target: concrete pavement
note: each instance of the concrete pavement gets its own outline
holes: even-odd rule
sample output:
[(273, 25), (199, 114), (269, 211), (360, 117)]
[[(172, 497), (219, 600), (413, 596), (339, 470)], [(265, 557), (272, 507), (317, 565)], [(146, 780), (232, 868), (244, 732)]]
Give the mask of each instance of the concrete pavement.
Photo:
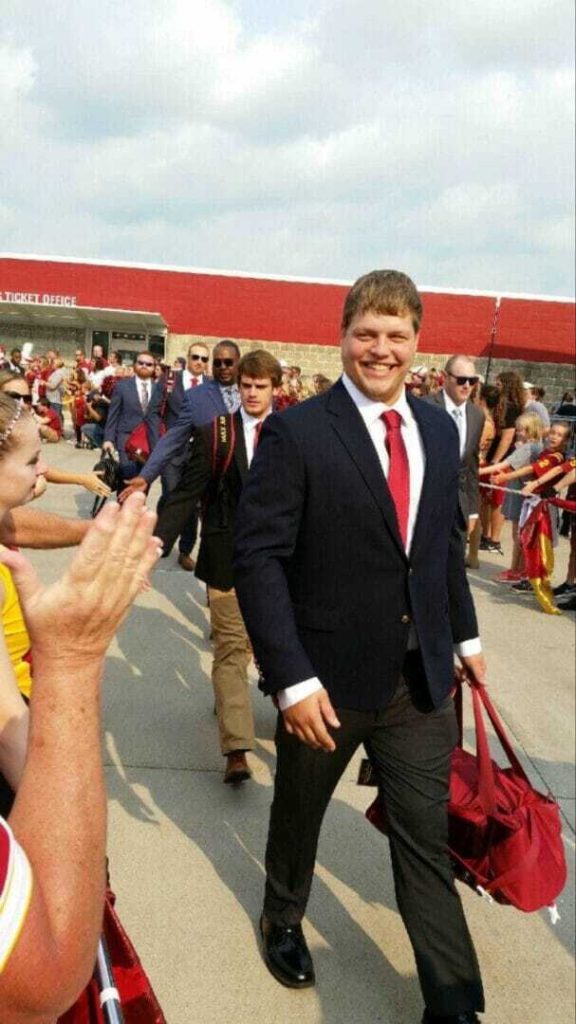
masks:
[[(305, 927), (319, 979), (315, 988), (295, 993), (276, 984), (261, 962), (255, 934), (263, 883), (263, 856), (274, 766), (274, 710), (254, 687), (257, 748), (251, 759), (255, 779), (236, 790), (223, 785), (209, 672), (211, 660), (204, 587), (178, 568), (174, 553), (153, 574), (153, 590), (142, 596), (108, 654), (104, 703), (106, 770), (110, 797), (109, 850), (113, 886), (118, 896), (118, 909), (150, 975), (169, 1024), (321, 1024), (417, 1024), (421, 1015), (421, 999), (408, 942), (395, 907), (387, 841), (375, 833), (362, 816), (373, 792), (356, 786), (357, 757), (342, 780), (327, 814), (320, 845), (317, 872)], [(563, 808), (566, 852), (574, 862), (574, 614), (544, 616), (533, 600), (489, 579), (509, 562), (484, 554), (481, 569), (470, 574), (490, 669), (491, 695), (536, 786), (555, 792)], [(569, 1024), (574, 1018), (573, 947), (574, 873), (559, 903), (562, 920), (553, 928), (545, 912), (530, 915), (487, 903), (462, 886), (462, 897), (483, 970), (487, 999), (486, 1024)], [(50, 486), (41, 507), (67, 515), (88, 515), (93, 498), (76, 487)], [(62, 468), (85, 470), (95, 462), (94, 454), (63, 444), (44, 448), (48, 461)], [(33, 552), (31, 557), (44, 579), (52, 579), (69, 557), (69, 552)], [(561, 540), (555, 582), (560, 582), (567, 561), (568, 541)]]

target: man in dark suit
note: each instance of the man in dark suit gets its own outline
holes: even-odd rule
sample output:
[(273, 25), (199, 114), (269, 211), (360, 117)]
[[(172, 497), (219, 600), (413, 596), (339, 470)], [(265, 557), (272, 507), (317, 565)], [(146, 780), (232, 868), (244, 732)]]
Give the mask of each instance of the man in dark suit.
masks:
[[(180, 370), (170, 373), (166, 381), (164, 421), (168, 430), (176, 425), (185, 394), (191, 389), (195, 389), (208, 381), (207, 371), (210, 357), (208, 346), (200, 342), (196, 342), (189, 347), (185, 366)], [(179, 540), (179, 564), (185, 571), (194, 571), (195, 563), (191, 556), (197, 538), (198, 518), (198, 511), (195, 507), (191, 512), (190, 521), (185, 525)], [(181, 477), (187, 454), (185, 448), (173, 456), (165, 465), (161, 475), (162, 483), (162, 492), (157, 511), (159, 512), (171, 491), (175, 489)]]
[(442, 388), (424, 399), (443, 408), (453, 419), (458, 429), (461, 464), (458, 489), (459, 501), (466, 533), (470, 533), (479, 515), (479, 484), (478, 479), (479, 457), (479, 446), (485, 419), (483, 412), (469, 399), (472, 391), (479, 378), (473, 361), (464, 355), (452, 355), (444, 367), (444, 382)]
[(188, 522), (191, 509), (202, 499), (204, 509), (196, 575), (207, 584), (214, 649), (212, 673), (222, 753), (226, 756), (225, 783), (244, 782), (251, 774), (245, 754), (254, 746), (254, 725), (247, 669), (252, 654), (235, 593), (232, 568), (233, 533), (236, 509), (263, 422), (272, 410), (272, 401), (280, 386), (282, 373), (280, 363), (266, 351), (253, 351), (242, 357), (239, 366), (240, 409), (236, 413), (220, 417), (196, 431), (181, 481), (167, 498), (160, 512), (156, 532), (164, 542), (164, 554), (168, 553), (184, 525)]
[(133, 430), (144, 420), (147, 426), (150, 448), (154, 447), (159, 438), (160, 420), (159, 414), (162, 395), (162, 384), (154, 382), (155, 360), (151, 352), (139, 352), (134, 359), (134, 373), (132, 377), (118, 380), (113, 391), (105, 427), (103, 449), (118, 452), (121, 472), (123, 481), (129, 481), (138, 471), (138, 464), (130, 460), (125, 450), (125, 444)]
[(471, 1024), (484, 1003), (480, 974), (446, 851), (449, 764), (457, 733), (452, 698), (454, 646), (468, 673), (483, 682), (485, 670), (474, 609), (466, 577), (457, 509), (460, 460), (456, 426), (442, 411), (405, 393), (404, 382), (416, 350), (423, 305), (416, 289), (406, 274), (377, 270), (358, 281), (347, 296), (340, 330), (344, 376), (330, 391), (268, 419), (238, 509), (234, 582), (265, 690), (278, 701), (277, 769), (266, 857), (266, 892), (261, 925), (265, 962), (278, 981), (297, 988), (314, 983), (314, 970), (301, 926), (308, 899), (322, 817), (336, 784), (357, 747), (364, 743), (376, 768), (390, 823), (390, 845), (398, 905), (412, 943), (425, 1004), (425, 1024)]
[(211, 422), (216, 416), (236, 411), (240, 403), (239, 391), (236, 383), (240, 356), (240, 350), (233, 341), (226, 339), (218, 343), (213, 350), (213, 380), (209, 379), (198, 387), (189, 389), (185, 392), (176, 421), (163, 436), (155, 447), (139, 475), (130, 481), (130, 488), (134, 490), (146, 490), (176, 456), (184, 456), (185, 463), (188, 445), (196, 428)]

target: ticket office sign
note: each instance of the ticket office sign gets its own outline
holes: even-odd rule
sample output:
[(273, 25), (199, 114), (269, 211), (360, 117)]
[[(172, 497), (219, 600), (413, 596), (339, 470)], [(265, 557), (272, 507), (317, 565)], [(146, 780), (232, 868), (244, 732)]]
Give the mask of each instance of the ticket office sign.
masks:
[(72, 307), (77, 305), (77, 301), (76, 296), (70, 295), (62, 295), (46, 293), (25, 292), (6, 290), (0, 292), (0, 301), (19, 304), (35, 304), (43, 306), (57, 306)]

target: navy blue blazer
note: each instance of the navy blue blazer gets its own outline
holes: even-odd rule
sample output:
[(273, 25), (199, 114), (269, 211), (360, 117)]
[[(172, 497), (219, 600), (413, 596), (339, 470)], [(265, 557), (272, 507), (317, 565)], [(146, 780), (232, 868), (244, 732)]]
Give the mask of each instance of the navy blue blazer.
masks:
[(211, 379), (199, 386), (189, 389), (184, 393), (177, 420), (160, 440), (154, 449), (140, 474), (148, 483), (152, 483), (174, 457), (179, 454), (188, 442), (196, 429), (212, 421), (216, 416), (225, 414), (227, 410), (218, 384)]
[(161, 382), (153, 382), (150, 401), (144, 418), (137, 386), (138, 377), (134, 377), (118, 380), (114, 387), (105, 427), (104, 440), (112, 442), (119, 453), (121, 462), (128, 461), (124, 448), (125, 443), (132, 431), (145, 419), (147, 424), (151, 448), (157, 443), (159, 435), (160, 419), (159, 415), (163, 389)]
[[(187, 389), (183, 387), (183, 370), (174, 371), (173, 384), (171, 389), (166, 396), (164, 419), (168, 430), (172, 428), (176, 424)], [(202, 382), (196, 386), (200, 387), (210, 379), (204, 376)]]
[(369, 710), (383, 707), (392, 696), (405, 662), (411, 621), (417, 629), (422, 670), (435, 706), (440, 705), (453, 685), (453, 644), (479, 635), (466, 575), (458, 509), (459, 450), (456, 427), (441, 409), (408, 396), (425, 449), (425, 474), (410, 555), (406, 555), (399, 533), (393, 501), (366, 426), (341, 381), (332, 390), (267, 419), (240, 501), (236, 522), (234, 579), (240, 605), (262, 675), (265, 692), (272, 693), (317, 675), (336, 706)]

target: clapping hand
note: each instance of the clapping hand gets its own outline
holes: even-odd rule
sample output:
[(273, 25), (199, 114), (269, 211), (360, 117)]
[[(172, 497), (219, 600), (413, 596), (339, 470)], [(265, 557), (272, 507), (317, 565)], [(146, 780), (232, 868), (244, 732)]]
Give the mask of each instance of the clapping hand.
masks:
[(36, 659), (47, 657), (80, 663), (101, 660), (117, 630), (125, 618), (136, 596), (147, 583), (148, 575), (161, 553), (161, 542), (152, 534), (157, 519), (155, 513), (146, 509), (144, 496), (135, 494), (128, 498), (122, 508), (117, 503), (108, 503), (90, 526), (81, 544), (62, 577), (50, 586), (44, 587), (32, 566), (20, 552), (5, 550), (1, 559), (10, 569), (17, 586)]

